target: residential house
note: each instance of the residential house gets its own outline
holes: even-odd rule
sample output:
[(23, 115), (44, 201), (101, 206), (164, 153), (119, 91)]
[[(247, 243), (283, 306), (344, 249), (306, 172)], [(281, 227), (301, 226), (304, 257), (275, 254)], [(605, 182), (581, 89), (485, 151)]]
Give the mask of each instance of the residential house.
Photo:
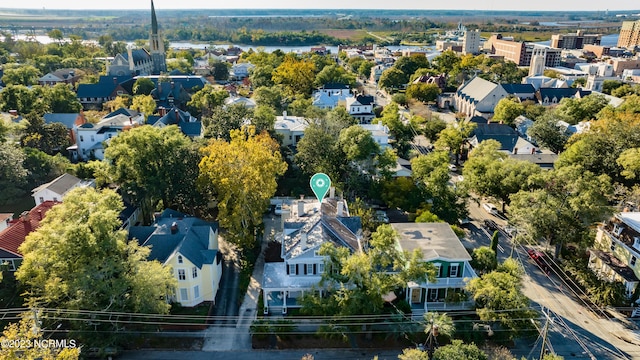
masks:
[(247, 108), (252, 109), (256, 107), (257, 106), (254, 100), (245, 97), (239, 96), (235, 96), (233, 97), (229, 97), (225, 99), (225, 107), (233, 105), (238, 104), (245, 106)]
[(494, 111), (495, 107), (500, 99), (507, 97), (509, 95), (504, 87), (476, 76), (469, 81), (460, 86), (454, 95), (453, 104), (456, 110), (464, 114), (469, 118), (477, 115), (485, 117), (489, 117)]
[(59, 83), (70, 84), (75, 87), (75, 85), (81, 77), (82, 73), (76, 69), (68, 68), (63, 69), (59, 69), (52, 72), (46, 74), (38, 79), (38, 85), (45, 86), (51, 86), (55, 85)]
[(390, 147), (389, 140), (390, 133), (389, 129), (385, 124), (384, 126), (380, 120), (378, 123), (372, 124), (360, 124), (360, 127), (370, 132), (374, 141), (378, 144), (381, 150), (383, 150)]
[(6, 228), (0, 231), (0, 263), (8, 265), (9, 271), (14, 271), (18, 268), (22, 261), (23, 256), (18, 249), (28, 234), (37, 229), (47, 213), (58, 202), (49, 201), (45, 201), (28, 211), (23, 212), (19, 218), (9, 221)]
[(193, 93), (201, 89), (206, 85), (211, 83), (204, 77), (197, 75), (172, 75), (165, 75), (161, 76), (157, 75), (137, 76), (131, 79), (131, 87), (136, 80), (143, 77), (152, 80), (157, 88), (159, 82), (167, 82), (165, 81), (159, 81), (162, 80), (169, 79), (169, 84), (173, 83), (175, 86), (179, 86), (183, 89), (189, 93)]
[(39, 186), (32, 190), (32, 196), (34, 199), (36, 206), (48, 201), (55, 202), (61, 202), (68, 192), (77, 187), (95, 187), (95, 182), (92, 180), (88, 181), (82, 180), (70, 174), (65, 173), (48, 183)]
[(530, 127), (534, 124), (534, 121), (528, 118), (523, 115), (520, 115), (514, 119), (514, 121), (515, 129), (519, 136), (520, 136), (526, 139), (527, 141), (531, 142), (535, 141), (528, 135), (528, 131)]
[(76, 142), (75, 135), (75, 129), (79, 126), (83, 125), (87, 122), (82, 111), (79, 113), (45, 113), (43, 116), (45, 124), (61, 123), (68, 129), (69, 133), (69, 138), (73, 144)]
[(317, 253), (323, 243), (327, 242), (346, 247), (352, 252), (361, 251), (360, 241), (361, 223), (360, 218), (350, 216), (346, 202), (329, 197), (320, 204), (316, 201), (308, 203), (303, 200), (298, 201), (289, 209), (285, 208), (282, 217), (282, 232), (276, 235), (281, 245), (281, 262), (265, 262), (262, 282), (263, 310), (264, 314), (275, 313), (286, 314), (289, 308), (300, 308), (298, 301), (306, 292), (318, 290), (323, 291), (317, 288), (322, 275), (325, 270), (325, 257)]
[(408, 160), (401, 158), (397, 157), (396, 160), (396, 166), (391, 170), (392, 172), (392, 177), (396, 178), (399, 177), (407, 177), (407, 178), (412, 176), (412, 171), (411, 162)]
[(202, 137), (204, 134), (204, 128), (201, 121), (194, 117), (188, 112), (181, 110), (174, 106), (174, 107), (168, 110), (166, 109), (161, 109), (161, 116), (149, 116), (147, 123), (153, 126), (162, 128), (163, 127), (171, 125), (177, 125), (183, 133), (192, 139)]
[(236, 81), (242, 80), (249, 77), (251, 70), (256, 66), (250, 63), (237, 63), (233, 65), (232, 64), (229, 74), (230, 79)]
[(306, 129), (309, 123), (306, 118), (287, 115), (287, 111), (284, 111), (282, 116), (277, 116), (274, 126), (275, 132), (282, 137), (282, 145), (296, 147), (298, 143), (303, 136)]
[(104, 156), (105, 143), (123, 131), (136, 126), (140, 126), (145, 123), (144, 114), (130, 111), (125, 109), (119, 109), (107, 115), (100, 121), (96, 124), (87, 123), (76, 128), (75, 133), (76, 143), (68, 148), (72, 161), (87, 161), (92, 159), (103, 160)]
[(558, 158), (558, 155), (548, 150), (537, 150), (533, 153), (510, 153), (509, 157), (513, 159), (523, 161), (527, 161), (537, 165), (544, 170), (549, 170), (553, 169)]
[(392, 67), (393, 63), (384, 63), (382, 64), (378, 64), (371, 68), (371, 72), (370, 74), (369, 81), (376, 83), (378, 82), (383, 72)]
[(530, 142), (519, 136), (517, 132), (510, 126), (504, 124), (494, 123), (477, 123), (476, 127), (472, 132), (468, 140), (468, 144), (473, 148), (477, 147), (482, 141), (491, 139), (499, 142), (501, 151), (511, 154), (531, 154), (537, 152), (538, 148)]
[(441, 91), (444, 91), (446, 87), (447, 83), (447, 75), (443, 73), (443, 74), (438, 75), (434, 76), (430, 75), (422, 75), (416, 78), (412, 83), (413, 84), (425, 83), (428, 84), (435, 84), (439, 87)]
[(346, 98), (346, 107), (349, 114), (357, 120), (361, 124), (370, 124), (375, 116), (373, 109), (375, 104), (375, 100), (374, 96), (366, 95), (354, 95), (354, 96)]
[(218, 224), (214, 222), (208, 222), (170, 209), (166, 209), (156, 217), (153, 226), (131, 226), (129, 232), (129, 239), (135, 239), (139, 244), (152, 248), (148, 260), (157, 260), (165, 266), (170, 268), (177, 281), (177, 285), (173, 299), (183, 306), (190, 307), (195, 306), (203, 302), (215, 302), (216, 295), (219, 288), (222, 271), (222, 258), (218, 245)]
[(351, 96), (351, 94), (349, 86), (345, 84), (341, 84), (329, 83), (331, 84), (326, 84), (322, 87), (314, 92), (312, 96), (313, 101), (312, 105), (321, 109), (332, 109), (336, 107), (341, 103), (345, 103), (347, 98)]
[(191, 100), (191, 96), (186, 89), (183, 88), (181, 83), (176, 83), (172, 81), (170, 82), (158, 82), (155, 89), (152, 90), (150, 94), (155, 101), (158, 108), (162, 107), (169, 108), (177, 107), (181, 109), (186, 109), (186, 104)]
[(12, 220), (13, 220), (13, 213), (0, 213), (0, 231), (1, 231), (7, 228)]
[[(472, 307), (472, 303), (467, 300), (464, 294), (464, 289), (468, 281), (478, 276), (470, 264), (471, 257), (449, 225), (445, 223), (392, 223), (391, 225), (398, 234), (398, 245), (401, 250), (411, 252), (418, 248), (422, 253), (423, 261), (433, 264), (437, 268), (436, 280), (432, 282), (427, 280), (421, 283), (409, 282), (406, 289), (407, 300), (412, 308), (412, 316), (421, 318), (426, 311), (440, 311), (448, 309), (458, 309)], [(459, 297), (465, 298), (461, 302), (452, 300)]]
[(120, 77), (112, 76), (101, 76), (98, 82), (93, 84), (79, 84), (76, 93), (77, 98), (82, 105), (84, 110), (102, 110), (103, 103), (113, 100), (118, 96), (125, 95), (130, 95), (131, 93), (124, 88), (121, 83), (129, 79), (129, 76)]
[(640, 243), (640, 212), (622, 212), (617, 214), (611, 219), (598, 226), (594, 246), (590, 251), (589, 266), (602, 280), (622, 282), (625, 286), (627, 296), (630, 297), (635, 293), (640, 281)]

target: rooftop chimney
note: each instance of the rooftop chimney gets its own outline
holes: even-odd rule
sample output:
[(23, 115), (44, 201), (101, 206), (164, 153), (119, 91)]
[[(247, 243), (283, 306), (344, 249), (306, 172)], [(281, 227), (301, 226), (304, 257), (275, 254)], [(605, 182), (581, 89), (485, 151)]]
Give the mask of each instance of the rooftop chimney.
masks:
[(176, 234), (178, 231), (178, 227), (177, 222), (173, 222), (170, 229), (171, 230), (171, 234)]
[(117, 77), (114, 76), (112, 79), (115, 86), (116, 84), (117, 86)]
[(39, 220), (42, 220), (43, 219), (42, 210), (40, 209), (39, 208), (38, 213)]
[(337, 201), (337, 206), (336, 204), (337, 211), (337, 215), (338, 217), (342, 217), (343, 216), (344, 208), (344, 204), (342, 200), (338, 200), (340, 201)]
[(179, 112), (178, 109), (176, 109), (174, 110), (175, 118), (176, 122), (179, 122), (180, 120)]
[(304, 201), (300, 200), (299, 202), (298, 200), (298, 217), (301, 217), (305, 215)]

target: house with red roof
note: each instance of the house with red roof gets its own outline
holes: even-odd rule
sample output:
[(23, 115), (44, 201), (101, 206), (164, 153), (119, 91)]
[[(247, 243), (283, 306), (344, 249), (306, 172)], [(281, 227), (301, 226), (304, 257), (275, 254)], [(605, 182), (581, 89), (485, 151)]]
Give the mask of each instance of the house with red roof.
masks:
[(5, 229), (9, 226), (9, 224), (13, 217), (13, 213), (0, 213), (0, 231), (4, 230)]
[(22, 255), (18, 249), (25, 239), (27, 235), (38, 228), (45, 215), (57, 202), (49, 201), (45, 201), (29, 211), (23, 212), (19, 218), (9, 221), (9, 226), (0, 232), (0, 263), (9, 265), (9, 271), (15, 271), (22, 261)]

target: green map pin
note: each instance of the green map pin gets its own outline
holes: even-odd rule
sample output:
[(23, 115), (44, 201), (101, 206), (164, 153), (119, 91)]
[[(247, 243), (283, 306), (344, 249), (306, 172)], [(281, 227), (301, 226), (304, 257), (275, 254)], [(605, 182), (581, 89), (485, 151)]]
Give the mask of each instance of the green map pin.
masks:
[(310, 182), (310, 186), (313, 192), (316, 196), (319, 202), (322, 203), (323, 198), (325, 197), (328, 192), (331, 185), (331, 181), (328, 175), (321, 173), (316, 173), (311, 177)]

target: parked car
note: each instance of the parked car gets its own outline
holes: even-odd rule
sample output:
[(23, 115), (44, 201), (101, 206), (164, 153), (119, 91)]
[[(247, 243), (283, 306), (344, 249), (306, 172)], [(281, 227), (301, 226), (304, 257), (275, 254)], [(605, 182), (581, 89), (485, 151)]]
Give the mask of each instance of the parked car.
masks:
[(283, 209), (282, 204), (276, 204), (275, 207), (274, 213), (277, 215), (282, 215), (283, 211)]
[(483, 209), (490, 214), (494, 215), (498, 215), (498, 211), (496, 207), (491, 203), (483, 203), (482, 206)]
[(465, 217), (465, 218), (458, 219), (458, 222), (460, 226), (465, 226), (469, 224), (470, 222), (469, 218)]
[(383, 223), (389, 223), (389, 219), (385, 211), (379, 210), (378, 209), (375, 213), (376, 222), (377, 221)]
[(539, 251), (532, 249), (528, 249), (527, 252), (531, 259), (533, 259), (540, 268), (548, 274), (549, 274), (549, 269), (547, 260), (545, 258), (545, 254)]
[(494, 221), (489, 219), (485, 219), (484, 222), (484, 226), (490, 230), (494, 231), (499, 229), (498, 224)]

